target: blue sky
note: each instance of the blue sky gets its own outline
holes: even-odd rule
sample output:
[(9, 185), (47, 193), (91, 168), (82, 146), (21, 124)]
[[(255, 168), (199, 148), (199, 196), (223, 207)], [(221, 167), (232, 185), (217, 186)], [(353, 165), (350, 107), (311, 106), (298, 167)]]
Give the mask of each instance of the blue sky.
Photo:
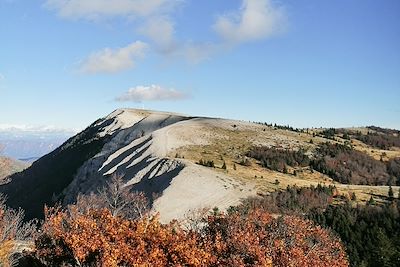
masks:
[(117, 108), (127, 107), (174, 111), (188, 114), (271, 122), (299, 127), (327, 126), (340, 127), (375, 125), (400, 129), (400, 0), (306, 0), (210, 0), (206, 1), (178, 0), (0, 0), (0, 125), (51, 125), (55, 127), (80, 129)]

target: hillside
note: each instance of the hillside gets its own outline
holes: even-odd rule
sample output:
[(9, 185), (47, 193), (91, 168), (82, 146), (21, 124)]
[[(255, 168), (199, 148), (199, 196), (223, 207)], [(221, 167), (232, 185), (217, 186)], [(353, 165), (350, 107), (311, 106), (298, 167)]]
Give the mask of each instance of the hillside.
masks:
[(6, 177), (10, 175), (21, 171), (27, 168), (30, 164), (23, 162), (11, 159), (11, 158), (4, 157), (0, 157), (0, 184), (5, 183), (6, 181)]
[[(154, 211), (160, 212), (162, 221), (169, 221), (174, 218), (183, 219), (189, 210), (217, 207), (224, 209), (239, 203), (245, 198), (285, 188), (289, 185), (305, 186), (323, 184), (336, 186), (340, 194), (348, 196), (354, 193), (360, 201), (366, 201), (372, 196), (384, 202), (387, 197), (389, 183), (395, 185), (396, 174), (385, 169), (390, 163), (397, 164), (396, 158), (400, 156), (400, 148), (394, 147), (376, 148), (357, 139), (348, 144), (342, 133), (335, 133), (331, 136), (325, 136), (324, 129), (306, 130), (302, 131), (270, 125), (214, 118), (191, 117), (179, 114), (131, 109), (120, 109), (95, 122), (82, 132), (71, 138), (56, 150), (40, 159), (24, 172), (11, 176), (12, 182), (0, 188), (9, 197), (8, 205), (25, 209), (28, 218), (41, 217), (44, 204), (52, 204), (59, 202), (66, 204), (75, 202), (77, 194), (95, 192), (114, 175), (122, 176), (125, 183), (133, 190), (144, 191), (152, 203)], [(367, 162), (366, 172), (351, 175), (360, 179), (355, 181), (366, 181), (372, 171), (380, 171), (382, 178), (376, 185), (362, 182), (355, 184), (342, 184), (334, 177), (338, 170), (330, 168), (330, 172), (308, 165), (302, 166), (285, 163), (284, 170), (280, 171), (262, 165), (262, 161), (249, 155), (250, 150), (258, 147), (262, 147), (295, 151), (303, 150), (312, 163), (322, 159), (320, 166), (342, 166), (342, 172), (348, 172), (346, 161), (349, 157), (356, 167)], [(325, 155), (319, 156), (318, 152), (324, 144), (338, 144), (351, 147), (351, 152), (334, 156)], [(358, 131), (368, 131), (365, 127)], [(398, 188), (392, 186), (397, 193)], [(376, 160), (377, 155), (383, 156)]]

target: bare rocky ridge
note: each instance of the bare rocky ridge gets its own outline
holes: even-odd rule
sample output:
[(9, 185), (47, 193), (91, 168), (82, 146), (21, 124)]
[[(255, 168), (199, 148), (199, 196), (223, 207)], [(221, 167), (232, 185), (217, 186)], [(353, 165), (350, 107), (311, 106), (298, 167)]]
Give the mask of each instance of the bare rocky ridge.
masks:
[[(125, 109), (115, 111), (103, 120), (112, 120), (111, 124), (102, 130), (98, 135), (105, 136), (110, 135), (114, 136), (95, 157), (88, 160), (79, 169), (73, 181), (62, 193), (64, 197), (64, 203), (70, 203), (74, 201), (78, 193), (88, 193), (96, 190), (99, 186), (103, 185), (105, 180), (112, 175), (121, 175), (128, 186), (135, 190), (144, 191), (149, 199), (156, 199), (153, 206), (155, 211), (160, 212), (162, 221), (168, 221), (175, 218), (182, 219), (187, 211), (206, 207), (210, 208), (217, 206), (222, 209), (239, 203), (240, 199), (256, 193), (250, 184), (242, 185), (226, 174), (215, 172), (186, 160), (169, 157), (170, 152), (187, 144), (201, 144), (208, 141), (199, 139), (194, 142), (188, 142), (179, 135), (180, 131), (189, 132), (192, 126), (201, 123), (201, 119), (184, 116), (177, 114), (158, 112), (151, 112)], [(104, 123), (101, 120), (98, 124)]]
[[(28, 219), (42, 216), (44, 204), (53, 205), (58, 202), (65, 204), (73, 203), (79, 193), (87, 194), (95, 192), (107, 182), (112, 175), (119, 175), (132, 190), (143, 191), (152, 202), (154, 212), (159, 212), (164, 223), (174, 219), (185, 219), (185, 215), (191, 210), (217, 207), (223, 210), (240, 202), (243, 198), (285, 188), (289, 185), (307, 186), (320, 184), (335, 184), (342, 193), (356, 192), (361, 199), (368, 199), (372, 195), (386, 195), (388, 190), (386, 186), (371, 186), (341, 185), (322, 173), (306, 169), (297, 171), (296, 175), (275, 172), (262, 167), (253, 159), (249, 159), (249, 164), (241, 164), (244, 156), (251, 147), (261, 145), (292, 149), (307, 148), (312, 151), (327, 139), (304, 132), (295, 132), (255, 123), (214, 118), (191, 117), (180, 114), (132, 109), (119, 109), (92, 124), (82, 132), (71, 138), (55, 151), (38, 160), (24, 172), (11, 176), (12, 182), (0, 187), (0, 191), (9, 195), (8, 206), (25, 208)], [(210, 168), (195, 164), (201, 160), (213, 161), (215, 168)], [(400, 155), (400, 151), (386, 151), (388, 156), (396, 157)], [(360, 150), (370, 149), (364, 146), (358, 146)], [(314, 142), (310, 143), (311, 137)]]

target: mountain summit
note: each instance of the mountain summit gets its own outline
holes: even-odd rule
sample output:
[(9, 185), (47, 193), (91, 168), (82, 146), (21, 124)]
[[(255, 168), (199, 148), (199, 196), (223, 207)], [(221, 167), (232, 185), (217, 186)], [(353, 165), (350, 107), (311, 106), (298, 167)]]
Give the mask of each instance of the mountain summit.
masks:
[(70, 139), (54, 151), (38, 160), (27, 171), (11, 176), (12, 182), (0, 188), (1, 191), (8, 195), (8, 204), (13, 207), (22, 207), (26, 212), (27, 218), (42, 217), (44, 204), (52, 205), (58, 202), (65, 204), (74, 202), (79, 193), (85, 194), (95, 192), (109, 180), (112, 175), (122, 176), (124, 181), (133, 190), (144, 191), (152, 203), (155, 210), (160, 212), (162, 220), (168, 221), (174, 218), (182, 218), (190, 210), (217, 206), (223, 209), (239, 202), (241, 198), (255, 194), (254, 186), (237, 182), (225, 172), (217, 172), (176, 155), (178, 149), (191, 145), (207, 145), (212, 137), (209, 130), (215, 127), (232, 127), (233, 123), (219, 119), (193, 117), (172, 113), (130, 109), (118, 109), (107, 116), (95, 122), (83, 131)]

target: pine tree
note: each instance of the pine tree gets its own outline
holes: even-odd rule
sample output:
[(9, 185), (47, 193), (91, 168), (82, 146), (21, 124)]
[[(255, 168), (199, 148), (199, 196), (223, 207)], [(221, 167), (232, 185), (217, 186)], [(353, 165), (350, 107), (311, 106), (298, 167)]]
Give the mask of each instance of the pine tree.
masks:
[(374, 205), (375, 205), (375, 201), (373, 197), (371, 196), (367, 203), (367, 205), (371, 205), (369, 206)]
[(394, 196), (394, 194), (391, 184), (389, 187), (388, 196), (390, 200), (393, 200)]

